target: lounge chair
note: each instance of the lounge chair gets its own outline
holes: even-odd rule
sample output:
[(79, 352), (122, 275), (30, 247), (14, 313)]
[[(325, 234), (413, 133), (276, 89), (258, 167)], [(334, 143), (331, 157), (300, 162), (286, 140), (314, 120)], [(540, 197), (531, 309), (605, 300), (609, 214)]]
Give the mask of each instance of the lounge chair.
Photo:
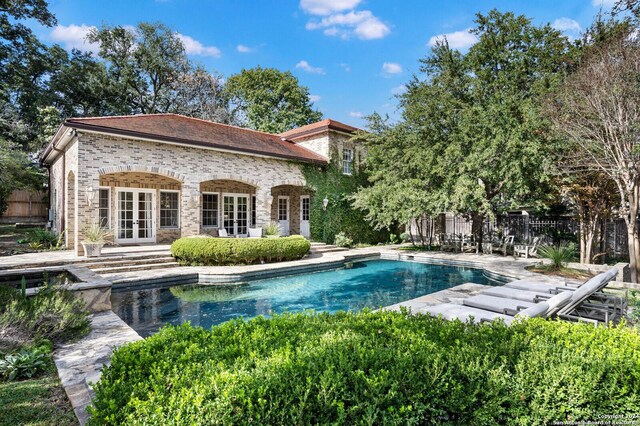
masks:
[(218, 237), (223, 238), (227, 238), (229, 237), (227, 232), (226, 229), (222, 228), (219, 228), (218, 231)]
[(539, 293), (545, 293), (556, 294), (563, 291), (572, 291), (579, 287), (573, 286), (560, 284), (548, 283), (527, 279), (523, 279), (510, 282), (504, 285), (504, 287), (523, 290), (527, 291), (531, 291)]
[[(501, 319), (508, 325), (517, 318), (531, 318), (538, 317), (547, 318), (553, 316), (563, 307), (568, 303), (573, 293), (568, 291), (554, 296), (548, 300), (537, 303), (531, 303), (502, 298), (489, 298), (483, 295), (474, 296), (464, 300), (463, 305), (448, 303), (432, 306), (425, 309), (424, 312), (432, 316), (441, 316), (446, 319), (453, 320), (469, 321), (471, 318), (475, 323), (479, 323)], [(507, 305), (516, 309), (503, 308)], [(528, 306), (524, 309), (518, 308)]]
[[(558, 294), (546, 300), (535, 303), (512, 299), (481, 294), (463, 300), (464, 305), (512, 316), (517, 316), (521, 314), (528, 317), (539, 316), (546, 318), (555, 314), (570, 301), (573, 292), (567, 291)], [(537, 307), (536, 310), (531, 308)]]
[(546, 297), (542, 294), (538, 292), (532, 291), (527, 291), (519, 289), (510, 288), (506, 287), (493, 287), (488, 289), (481, 292), (481, 294), (490, 296), (499, 297), (518, 300), (532, 303), (536, 303), (543, 299), (553, 296), (549, 293), (547, 293), (548, 297)]
[(613, 268), (594, 277), (572, 292), (572, 296), (568, 304), (561, 309), (558, 313), (558, 317), (569, 320), (593, 322), (593, 323), (604, 322), (607, 324), (620, 318), (623, 314), (626, 307), (625, 299), (605, 294), (601, 292), (606, 286), (617, 274), (617, 269)]
[(515, 299), (509, 299), (501, 297), (491, 296), (484, 294), (478, 294), (480, 295), (473, 296), (463, 300), (463, 305), (471, 307), (513, 316), (519, 312), (536, 305), (535, 303), (523, 301)]
[(507, 321), (512, 320), (509, 316), (484, 310), (453, 303), (444, 303), (442, 304), (427, 307), (424, 311), (426, 314), (437, 317), (440, 316), (445, 319), (450, 320), (458, 319), (465, 322), (473, 318), (473, 323), (478, 323), (500, 319)]

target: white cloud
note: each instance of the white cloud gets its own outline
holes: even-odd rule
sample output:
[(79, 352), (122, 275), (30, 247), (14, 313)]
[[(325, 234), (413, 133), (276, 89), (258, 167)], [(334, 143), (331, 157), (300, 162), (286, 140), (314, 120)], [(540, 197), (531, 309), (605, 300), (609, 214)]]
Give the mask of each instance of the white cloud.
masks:
[(580, 24), (576, 21), (572, 19), (566, 17), (562, 17), (555, 20), (552, 26), (555, 29), (561, 31), (580, 32), (581, 28)]
[(306, 29), (311, 30), (323, 29), (324, 34), (330, 36), (336, 36), (347, 39), (354, 35), (363, 40), (378, 39), (383, 38), (390, 33), (390, 28), (371, 12), (367, 10), (357, 11), (353, 10), (347, 13), (338, 13), (327, 16), (318, 21), (316, 20), (309, 21), (306, 25)]
[(186, 53), (190, 55), (209, 56), (217, 58), (221, 57), (221, 50), (214, 46), (206, 46), (189, 36), (180, 33), (176, 33), (176, 36), (181, 40), (184, 45)]
[(433, 47), (438, 42), (444, 41), (446, 39), (448, 43), (450, 48), (455, 49), (462, 49), (467, 48), (475, 44), (478, 40), (476, 36), (470, 32), (470, 28), (459, 31), (432, 36), (429, 41), (428, 45)]
[(601, 7), (608, 8), (612, 8), (615, 4), (617, 0), (592, 0), (592, 5), (599, 8)]
[(402, 67), (400, 64), (391, 62), (384, 62), (382, 66), (382, 70), (384, 74), (390, 75), (394, 74), (398, 74), (402, 72)]
[(403, 84), (392, 88), (391, 93), (394, 95), (400, 95), (406, 92), (407, 91), (407, 87)]
[(237, 51), (241, 53), (250, 53), (255, 51), (255, 49), (242, 44), (238, 44), (240, 45), (237, 45)]
[(297, 69), (301, 69), (306, 72), (316, 74), (321, 74), (321, 75), (325, 74), (325, 72), (323, 68), (311, 66), (306, 60), (302, 60), (296, 64), (295, 67)]
[(356, 111), (353, 111), (349, 112), (349, 114), (350, 117), (359, 118), (363, 118), (364, 116), (364, 114), (360, 112)]
[(362, 0), (300, 0), (300, 8), (309, 14), (318, 15), (328, 15), (337, 12), (354, 9)]
[(316, 95), (310, 95), (309, 97), (310, 101), (315, 103), (316, 102), (320, 101), (321, 97), (322, 96)]
[(99, 45), (90, 43), (85, 39), (90, 31), (96, 27), (83, 25), (76, 25), (72, 24), (67, 26), (61, 25), (54, 27), (50, 34), (50, 37), (54, 42), (59, 43), (65, 48), (69, 50), (74, 49), (74, 48), (83, 51), (99, 52)]
[(343, 68), (345, 72), (350, 72), (351, 70), (350, 66), (349, 65), (345, 63), (341, 63), (340, 66), (341, 67)]

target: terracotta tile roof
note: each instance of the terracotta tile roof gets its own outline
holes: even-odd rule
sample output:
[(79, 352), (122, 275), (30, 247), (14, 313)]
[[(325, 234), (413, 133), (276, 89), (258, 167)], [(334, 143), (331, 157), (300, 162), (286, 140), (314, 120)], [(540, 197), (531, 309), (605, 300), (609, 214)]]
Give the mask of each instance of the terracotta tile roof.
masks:
[(80, 118), (71, 118), (64, 121), (63, 125), (70, 128), (94, 131), (130, 137), (140, 137), (187, 145), (215, 148), (227, 150), (306, 162), (326, 164), (327, 160), (322, 156), (294, 143), (283, 140), (280, 136), (222, 124), (175, 114), (149, 114), (143, 115)]
[(354, 133), (360, 129), (335, 120), (326, 119), (321, 121), (290, 130), (280, 134), (280, 136), (293, 141), (302, 137), (305, 137), (329, 130), (334, 130), (349, 133)]

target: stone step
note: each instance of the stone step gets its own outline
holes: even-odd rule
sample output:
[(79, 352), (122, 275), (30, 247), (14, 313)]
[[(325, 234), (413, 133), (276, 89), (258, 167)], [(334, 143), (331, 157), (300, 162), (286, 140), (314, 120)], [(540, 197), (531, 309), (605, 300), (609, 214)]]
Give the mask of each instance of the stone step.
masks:
[(317, 247), (319, 248), (312, 247), (311, 250), (312, 253), (324, 253), (337, 252), (349, 250), (347, 248), (339, 247), (337, 246), (327, 245), (323, 247)]
[(132, 266), (144, 264), (151, 264), (173, 262), (174, 258), (173, 257), (164, 255), (164, 256), (153, 257), (133, 258), (128, 258), (115, 260), (107, 259), (96, 259), (90, 263), (85, 263), (81, 265), (90, 269), (114, 267), (128, 266)]
[(142, 264), (126, 266), (114, 267), (96, 268), (92, 270), (99, 274), (107, 274), (123, 272), (127, 272), (142, 271), (177, 267), (180, 265), (175, 261), (173, 262), (169, 262), (149, 264)]

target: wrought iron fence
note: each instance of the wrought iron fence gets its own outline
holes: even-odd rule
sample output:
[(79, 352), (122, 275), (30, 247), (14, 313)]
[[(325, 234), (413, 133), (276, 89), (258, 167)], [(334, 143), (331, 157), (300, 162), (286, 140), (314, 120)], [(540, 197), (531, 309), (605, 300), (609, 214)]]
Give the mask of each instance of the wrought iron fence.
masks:
[[(551, 217), (538, 217), (526, 214), (507, 214), (491, 220), (487, 219), (483, 225), (483, 234), (488, 235), (514, 235), (516, 242), (530, 242), (536, 237), (540, 237), (543, 243), (552, 244), (564, 241), (579, 242), (579, 222), (572, 217), (567, 216)], [(462, 216), (446, 213), (433, 218), (423, 218), (410, 224), (411, 232), (415, 240), (421, 240), (420, 236), (426, 241), (436, 241), (439, 234), (457, 234), (468, 235), (472, 234), (472, 221)], [(626, 225), (623, 219), (613, 219), (604, 222), (600, 230), (598, 252), (609, 257), (623, 258), (628, 256), (627, 237)], [(423, 225), (429, 222), (429, 226)]]

